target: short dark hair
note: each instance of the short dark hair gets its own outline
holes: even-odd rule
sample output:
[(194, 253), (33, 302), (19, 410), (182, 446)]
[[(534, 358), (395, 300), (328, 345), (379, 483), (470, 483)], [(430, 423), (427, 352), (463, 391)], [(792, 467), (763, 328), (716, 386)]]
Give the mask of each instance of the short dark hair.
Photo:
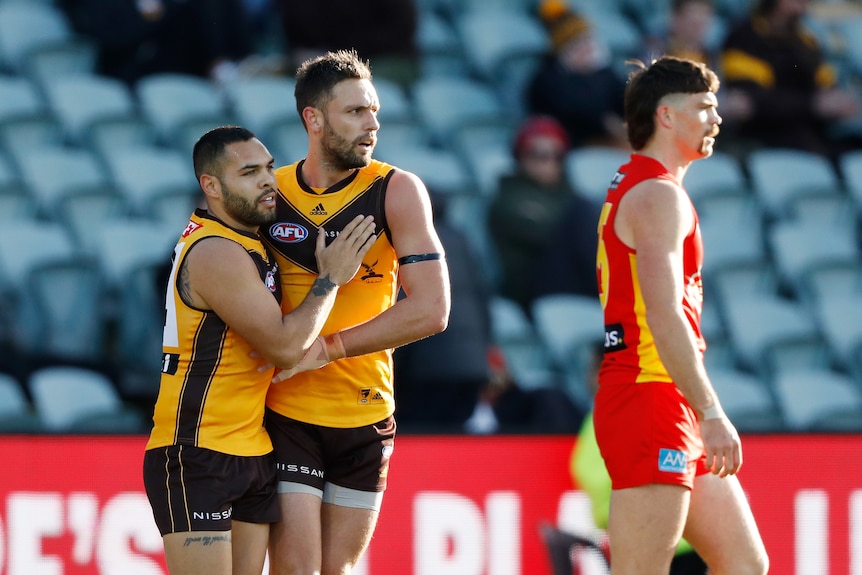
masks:
[(304, 109), (309, 106), (320, 109), (324, 109), (331, 99), (333, 88), (343, 80), (352, 79), (372, 79), (370, 64), (366, 61), (361, 60), (356, 51), (343, 49), (329, 52), (308, 60), (301, 64), (296, 73), (295, 96), (297, 110), (301, 118)]
[(243, 142), (256, 138), (255, 134), (243, 127), (229, 125), (215, 128), (207, 132), (197, 140), (193, 149), (193, 162), (196, 178), (200, 179), (203, 174), (209, 174), (221, 176), (221, 163), (227, 146), (234, 143)]
[(631, 61), (637, 68), (630, 74), (625, 93), (625, 118), (628, 140), (635, 151), (644, 148), (655, 133), (655, 112), (661, 99), (670, 94), (694, 94), (706, 92), (718, 92), (719, 80), (715, 73), (702, 63), (686, 59), (669, 56), (664, 56), (647, 65), (639, 61)]

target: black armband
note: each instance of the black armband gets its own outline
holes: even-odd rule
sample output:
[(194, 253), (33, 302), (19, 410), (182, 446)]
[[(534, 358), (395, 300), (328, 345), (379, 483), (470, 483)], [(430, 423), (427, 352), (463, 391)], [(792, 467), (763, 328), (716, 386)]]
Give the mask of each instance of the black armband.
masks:
[(428, 253), (424, 254), (410, 255), (399, 258), (398, 261), (399, 265), (403, 265), (425, 261), (440, 260), (444, 256), (440, 253)]

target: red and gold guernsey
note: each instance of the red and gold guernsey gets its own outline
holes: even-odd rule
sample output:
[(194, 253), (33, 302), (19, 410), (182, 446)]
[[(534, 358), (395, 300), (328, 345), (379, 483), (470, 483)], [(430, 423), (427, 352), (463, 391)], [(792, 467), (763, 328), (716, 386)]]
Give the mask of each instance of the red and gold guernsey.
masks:
[[(275, 170), (280, 193), (277, 199), (277, 222), (262, 232), (265, 240), (272, 249), (279, 265), (284, 297), (282, 307), (286, 314), (303, 300), (317, 277), (317, 266), (314, 252), (319, 227), (323, 227), (328, 237), (333, 238), (357, 215), (372, 215), (375, 221), (377, 238), (355, 277), (339, 289), (337, 299), (321, 333), (327, 335), (367, 321), (394, 305), (397, 297), (397, 258), (391, 242), (385, 214), (385, 200), (388, 183), (394, 168), (374, 159), (369, 166), (355, 170), (349, 177), (326, 189), (313, 189), (301, 179), (301, 161)], [(393, 369), (391, 349), (356, 357), (346, 358), (330, 363), (319, 369), (300, 373), (271, 387), (267, 399), (267, 406), (281, 415), (315, 425), (339, 428), (359, 427), (379, 422), (394, 413)]]
[[(680, 185), (661, 163), (654, 159), (634, 153), (628, 163), (620, 167), (611, 184), (602, 210), (598, 226), (597, 276), (600, 300), (604, 311), (605, 335), (604, 356), (599, 375), (601, 384), (612, 383), (672, 382), (658, 355), (652, 334), (646, 322), (646, 312), (638, 277), (637, 252), (622, 242), (616, 234), (614, 225), (618, 207), (625, 194), (636, 185), (649, 179), (664, 179)], [(694, 224), (684, 240), (683, 249), (684, 285), (682, 305), (701, 353), (707, 348), (700, 329), (700, 323), (703, 295), (701, 276), (703, 255), (702, 240), (696, 212), (691, 204)]]
[(280, 303), (281, 297), (277, 263), (258, 235), (230, 228), (203, 210), (196, 210), (174, 249), (173, 262), (168, 288), (163, 343), (163, 358), (160, 388), (154, 411), (154, 425), (146, 450), (171, 445), (190, 445), (238, 456), (260, 456), (272, 451), (271, 441), (263, 426), (265, 399), (274, 371), (258, 372), (260, 360), (250, 357), (252, 347), (211, 310), (200, 310), (189, 306), (181, 299), (178, 287), (178, 271), (189, 252), (199, 241), (209, 237), (222, 237), (236, 242), (245, 248), (258, 268), (261, 279)]

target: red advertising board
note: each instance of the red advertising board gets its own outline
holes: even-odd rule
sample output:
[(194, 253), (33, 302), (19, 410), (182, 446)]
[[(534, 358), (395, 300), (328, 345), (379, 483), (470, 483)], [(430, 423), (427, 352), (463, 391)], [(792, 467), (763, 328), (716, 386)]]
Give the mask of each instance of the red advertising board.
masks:
[[(591, 526), (584, 496), (571, 483), (566, 465), (575, 440), (563, 437), (453, 437), (405, 436), (398, 438), (379, 527), (365, 560), (355, 575), (551, 575), (551, 570), (537, 528), (543, 522), (588, 530)], [(0, 575), (162, 575), (166, 573), (161, 545), (141, 483), (142, 437), (6, 437), (0, 437)], [(744, 438), (745, 463), (740, 477), (756, 515), (771, 558), (771, 573), (779, 575), (862, 575), (862, 436), (752, 436)]]

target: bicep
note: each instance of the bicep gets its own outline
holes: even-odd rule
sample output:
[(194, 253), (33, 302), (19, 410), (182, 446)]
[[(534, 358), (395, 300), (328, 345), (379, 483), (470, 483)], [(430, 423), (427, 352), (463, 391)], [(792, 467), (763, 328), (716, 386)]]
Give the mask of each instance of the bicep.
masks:
[(393, 246), (398, 258), (412, 255), (433, 254), (440, 254), (440, 259), (405, 265), (399, 269), (399, 280), (408, 294), (424, 287), (439, 286), (448, 286), (448, 276), (446, 272), (444, 249), (434, 227), (431, 204), (427, 191), (421, 181), (411, 173), (399, 172), (392, 177), (386, 201), (386, 216)]
[(270, 336), (280, 329), (282, 316), (280, 307), (276, 299), (261, 279), (257, 268), (247, 251), (234, 241), (219, 239), (210, 239), (200, 242), (186, 257), (189, 287), (198, 302), (205, 308), (210, 309), (232, 329), (257, 349), (262, 350)]

